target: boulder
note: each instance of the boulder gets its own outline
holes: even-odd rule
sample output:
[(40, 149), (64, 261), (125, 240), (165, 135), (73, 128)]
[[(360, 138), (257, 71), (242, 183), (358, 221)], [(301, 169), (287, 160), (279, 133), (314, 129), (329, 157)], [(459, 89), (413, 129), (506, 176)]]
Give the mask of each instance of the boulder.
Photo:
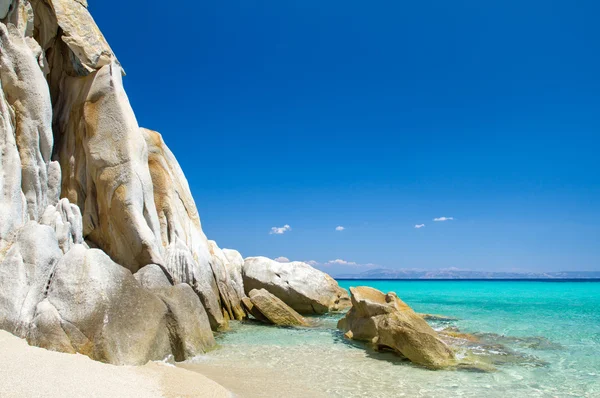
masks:
[(350, 302), (346, 290), (341, 288), (335, 280), (325, 273), (318, 270), (303, 262), (280, 263), (265, 257), (251, 257), (245, 259), (242, 272), (244, 289), (247, 293), (255, 289), (265, 289), (280, 299), (299, 313), (308, 314), (322, 314), (332, 311), (339, 311), (350, 307)]
[(168, 288), (173, 285), (169, 279), (169, 275), (159, 266), (155, 264), (149, 264), (138, 271), (134, 275), (134, 277), (138, 282), (143, 287), (147, 289), (153, 289)]
[(433, 369), (443, 368), (455, 365), (454, 353), (440, 338), (424, 319), (417, 314), (393, 293), (385, 294), (375, 289), (368, 287), (354, 287), (350, 288), (352, 307), (345, 317), (338, 322), (338, 328), (343, 331), (348, 338), (371, 343), (376, 349), (390, 349), (405, 357), (414, 363)]
[(151, 360), (160, 360), (172, 354), (177, 361), (190, 358), (211, 349), (215, 343), (207, 316), (198, 297), (188, 285), (182, 284), (172, 287), (166, 278), (161, 282), (156, 269), (144, 272), (137, 278), (156, 287), (150, 289), (143, 287), (129, 271), (115, 263), (104, 253), (97, 249), (87, 249), (82, 245), (75, 245), (57, 264), (47, 283), (47, 289), (37, 305), (26, 337), (31, 344), (58, 351), (83, 353), (93, 359), (120, 365), (139, 365)]
[(308, 322), (299, 314), (275, 296), (264, 289), (255, 289), (248, 293), (254, 307), (253, 309), (258, 311), (273, 324), (280, 326), (309, 326)]
[(164, 302), (168, 309), (167, 320), (167, 326), (170, 332), (171, 344), (175, 360), (179, 361), (196, 356), (213, 348), (216, 344), (211, 328), (208, 316), (198, 296), (188, 284), (183, 283), (173, 286), (166, 271), (156, 264), (150, 264), (137, 272), (134, 276), (141, 286), (153, 292)]
[(74, 54), (76, 59), (80, 65), (80, 74), (84, 75), (95, 71), (106, 65), (110, 64), (115, 58), (114, 54), (90, 14), (85, 5), (78, 1), (68, 0), (50, 0), (49, 3), (55, 13), (58, 25), (63, 30), (62, 40)]
[[(143, 364), (150, 360), (162, 359), (172, 353), (167, 322), (168, 310), (163, 301), (149, 291), (141, 287), (128, 270), (116, 264), (102, 251), (95, 249), (87, 249), (81, 245), (75, 245), (57, 264), (46, 295), (47, 303), (37, 308), (35, 319), (28, 341), (34, 345), (40, 345), (40, 334), (44, 336), (50, 335), (49, 330), (55, 330), (54, 334), (59, 335), (62, 328), (63, 339), (52, 339), (61, 345), (54, 345), (51, 341), (45, 343), (46, 348), (61, 350), (68, 340), (74, 351), (87, 355), (93, 359), (120, 365), (131, 364)], [(44, 334), (36, 333), (37, 330), (47, 331)], [(51, 326), (60, 324), (60, 329)]]
[(170, 335), (172, 352), (176, 361), (182, 361), (206, 352), (217, 345), (212, 332), (207, 314), (198, 297), (191, 287), (186, 284), (179, 284), (166, 288), (156, 289), (152, 291), (164, 302), (168, 309), (167, 320), (167, 325)]
[(271, 323), (268, 318), (267, 318), (255, 307), (250, 298), (246, 297), (242, 297), (242, 303), (247, 312), (253, 316), (256, 320), (266, 323), (270, 324)]

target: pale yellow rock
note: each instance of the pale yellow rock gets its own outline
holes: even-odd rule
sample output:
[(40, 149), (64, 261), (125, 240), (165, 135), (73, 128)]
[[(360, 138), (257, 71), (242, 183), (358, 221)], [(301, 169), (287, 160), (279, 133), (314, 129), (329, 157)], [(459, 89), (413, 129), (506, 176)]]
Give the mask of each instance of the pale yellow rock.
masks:
[(272, 323), (278, 326), (309, 326), (307, 320), (275, 296), (264, 289), (255, 289), (249, 292), (249, 296), (254, 306), (251, 310), (257, 310)]
[(83, 221), (83, 234), (86, 239), (109, 254), (114, 261), (128, 268), (133, 272), (148, 264), (163, 264), (162, 248), (158, 240), (160, 228), (154, 202), (153, 187), (148, 166), (148, 154), (146, 144), (122, 84), (121, 68), (113, 62), (86, 77), (65, 77), (61, 82), (61, 89), (56, 109), (58, 110), (56, 127), (61, 138), (56, 153), (62, 169), (62, 195), (81, 209)]
[(116, 61), (113, 52), (84, 4), (73, 0), (50, 0), (50, 3), (55, 13), (58, 24), (63, 31), (62, 39), (67, 45), (81, 63), (82, 68), (81, 73), (82, 75), (93, 72), (111, 63)]
[(425, 320), (416, 313), (393, 293), (385, 294), (375, 289), (363, 286), (350, 288), (352, 307), (345, 317), (338, 322), (338, 327), (348, 338), (367, 342), (373, 344), (375, 348), (393, 350), (417, 364), (434, 369), (449, 367), (456, 365), (453, 351), (441, 340), (436, 332), (429, 326)]

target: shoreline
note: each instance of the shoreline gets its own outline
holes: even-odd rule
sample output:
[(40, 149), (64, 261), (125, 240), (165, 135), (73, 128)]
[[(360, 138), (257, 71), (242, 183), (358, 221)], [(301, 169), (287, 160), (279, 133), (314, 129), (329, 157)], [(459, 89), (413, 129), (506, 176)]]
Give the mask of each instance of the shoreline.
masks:
[(570, 282), (600, 282), (600, 278), (363, 278), (333, 277), (337, 281), (405, 281), (428, 282), (436, 281), (445, 282), (459, 282), (463, 281), (465, 282), (474, 281), (507, 282), (555, 282), (559, 283)]
[(5, 398), (31, 396), (48, 397), (82, 396), (103, 398), (122, 397), (142, 398), (165, 397), (197, 397), (218, 398), (235, 397), (233, 393), (215, 381), (199, 373), (186, 370), (166, 363), (150, 362), (142, 366), (117, 366), (95, 361), (81, 354), (66, 354), (28, 345), (26, 341), (3, 330), (0, 330), (0, 372), (2, 379), (0, 386), (0, 396)]

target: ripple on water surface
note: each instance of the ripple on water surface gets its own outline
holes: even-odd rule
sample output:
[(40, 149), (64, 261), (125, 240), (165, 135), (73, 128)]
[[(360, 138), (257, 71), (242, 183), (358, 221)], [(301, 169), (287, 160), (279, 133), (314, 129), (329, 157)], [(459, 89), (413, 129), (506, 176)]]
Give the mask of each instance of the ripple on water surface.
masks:
[[(498, 371), (490, 373), (463, 371), (432, 371), (417, 367), (390, 353), (377, 353), (367, 349), (362, 344), (346, 340), (335, 327), (340, 315), (330, 315), (317, 318), (318, 327), (310, 329), (275, 328), (255, 323), (232, 322), (232, 331), (218, 335), (219, 349), (190, 361), (181, 366), (204, 373), (244, 396), (263, 396), (418, 397), (600, 397), (600, 384), (597, 371), (600, 367), (600, 344), (597, 339), (600, 333), (600, 284), (569, 284), (562, 283), (538, 285), (526, 282), (439, 282), (387, 282), (386, 286), (373, 286), (385, 291), (394, 291), (417, 311), (457, 317), (457, 321), (433, 322), (434, 328), (455, 327), (474, 334), (482, 340), (479, 355), (492, 355)], [(372, 281), (353, 281), (344, 285), (372, 284)], [(508, 311), (506, 301), (519, 310)]]

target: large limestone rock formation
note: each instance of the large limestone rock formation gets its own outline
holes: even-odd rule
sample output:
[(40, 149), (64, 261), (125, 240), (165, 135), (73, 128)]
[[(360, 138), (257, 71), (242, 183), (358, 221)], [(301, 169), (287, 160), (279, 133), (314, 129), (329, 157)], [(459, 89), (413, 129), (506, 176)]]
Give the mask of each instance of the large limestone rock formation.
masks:
[(338, 311), (348, 308), (350, 304), (347, 292), (341, 288), (333, 278), (303, 262), (280, 263), (265, 257), (250, 257), (245, 259), (243, 267), (243, 282), (245, 291), (249, 292), (254, 289), (265, 289), (283, 301), (298, 312), (306, 314), (322, 314), (331, 311)]
[(275, 296), (264, 289), (253, 289), (249, 294), (252, 305), (248, 306), (250, 311), (253, 313), (256, 311), (264, 316), (256, 315), (254, 316), (259, 320), (264, 321), (265, 318), (271, 323), (278, 326), (309, 326), (309, 323), (299, 314)]
[[(135, 364), (172, 355), (179, 361), (205, 351), (216, 345), (211, 331), (227, 329), (229, 319), (245, 319), (245, 292), (264, 287), (300, 312), (316, 313), (342, 309), (348, 305), (347, 293), (331, 278), (303, 263), (280, 264), (267, 259), (244, 261), (238, 251), (222, 250), (205, 236), (188, 183), (178, 163), (158, 132), (140, 128), (123, 86), (124, 71), (87, 9), (86, 0), (0, 0), (0, 327), (27, 339), (30, 343), (60, 351), (82, 353), (98, 360), (119, 364)], [(267, 294), (256, 297), (265, 312), (279, 314), (286, 305)], [(283, 324), (303, 323), (294, 316)]]
[(0, 327), (28, 339), (30, 343), (61, 351), (83, 353), (93, 358), (118, 364), (139, 363), (173, 354), (179, 360), (205, 351), (215, 345), (211, 329), (226, 329), (228, 319), (245, 317), (241, 302), (243, 295), (239, 257), (233, 265), (225, 254), (205, 237), (194, 201), (181, 168), (158, 133), (140, 128), (123, 87), (123, 69), (87, 10), (86, 0), (0, 0)]
[(338, 322), (338, 328), (343, 331), (348, 338), (371, 343), (377, 349), (391, 349), (417, 364), (436, 369), (455, 365), (454, 353), (439, 337), (437, 333), (429, 326), (425, 320), (416, 313), (393, 293), (385, 294), (375, 289), (368, 287), (355, 287), (350, 288), (352, 307), (345, 317)]

